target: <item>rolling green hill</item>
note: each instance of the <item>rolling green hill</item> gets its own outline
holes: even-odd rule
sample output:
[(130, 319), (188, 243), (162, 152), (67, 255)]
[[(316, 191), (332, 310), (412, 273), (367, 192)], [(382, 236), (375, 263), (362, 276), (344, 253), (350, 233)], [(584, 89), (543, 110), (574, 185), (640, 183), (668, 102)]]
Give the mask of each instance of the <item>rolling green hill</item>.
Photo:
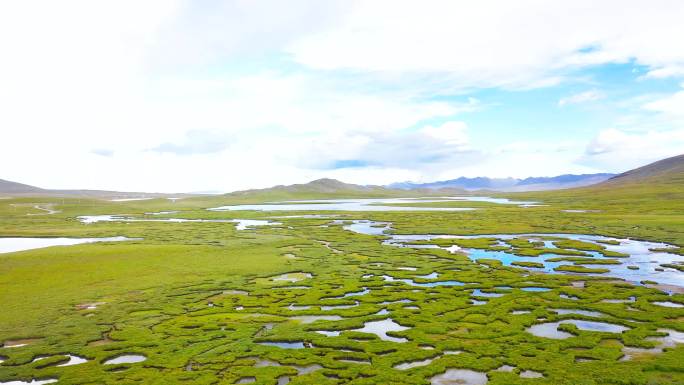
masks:
[(670, 185), (674, 187), (684, 188), (684, 154), (677, 156), (668, 158), (625, 172), (599, 184), (597, 187), (601, 187), (610, 186), (615, 187), (627, 185), (641, 184), (662, 185)]
[(654, 214), (662, 214), (672, 218), (684, 211), (684, 155), (662, 160), (628, 171), (596, 185), (573, 189), (508, 195), (513, 196), (517, 199), (528, 199), (537, 200), (553, 205), (561, 205), (574, 209), (600, 210), (607, 213)]

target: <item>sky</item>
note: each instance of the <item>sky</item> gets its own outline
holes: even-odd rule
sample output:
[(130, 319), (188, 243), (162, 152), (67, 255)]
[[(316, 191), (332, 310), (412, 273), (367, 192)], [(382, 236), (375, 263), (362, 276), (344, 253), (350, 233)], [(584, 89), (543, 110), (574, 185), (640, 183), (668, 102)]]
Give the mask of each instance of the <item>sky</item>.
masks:
[(663, 158), (684, 153), (684, 2), (679, 0), (556, 0), (407, 1), (397, 0), (183, 1), (179, 0), (55, 1), (0, 1), (0, 178), (49, 188), (78, 188), (158, 192), (230, 191), (304, 182), (325, 177), (361, 184), (385, 184), (401, 181), (423, 182), (475, 176), (504, 177), (550, 176), (571, 173), (620, 172)]

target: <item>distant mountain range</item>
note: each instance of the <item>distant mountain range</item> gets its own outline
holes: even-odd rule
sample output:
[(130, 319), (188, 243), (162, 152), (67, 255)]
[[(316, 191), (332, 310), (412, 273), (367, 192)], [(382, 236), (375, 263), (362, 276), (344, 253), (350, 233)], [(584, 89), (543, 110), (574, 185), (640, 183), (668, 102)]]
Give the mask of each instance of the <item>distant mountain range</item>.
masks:
[(435, 189), (452, 188), (461, 189), (469, 191), (482, 190), (509, 192), (538, 191), (563, 189), (587, 186), (603, 182), (615, 176), (615, 174), (605, 173), (599, 173), (595, 174), (580, 174), (582, 175), (568, 174), (551, 177), (531, 177), (523, 179), (513, 178), (496, 178), (480, 177), (470, 178), (462, 177), (455, 179), (426, 183), (413, 183), (409, 182), (395, 183), (388, 185), (389, 188), (409, 190), (416, 189)]
[(233, 197), (241, 197), (250, 198), (259, 197), (263, 199), (281, 200), (294, 199), (307, 199), (317, 197), (326, 196), (332, 198), (362, 198), (385, 197), (413, 197), (423, 195), (454, 195), (467, 193), (465, 190), (453, 188), (433, 189), (410, 189), (410, 190), (391, 188), (386, 186), (372, 185), (361, 185), (345, 183), (338, 180), (327, 178), (323, 178), (303, 184), (281, 185), (263, 189), (256, 189), (233, 192), (225, 195)]

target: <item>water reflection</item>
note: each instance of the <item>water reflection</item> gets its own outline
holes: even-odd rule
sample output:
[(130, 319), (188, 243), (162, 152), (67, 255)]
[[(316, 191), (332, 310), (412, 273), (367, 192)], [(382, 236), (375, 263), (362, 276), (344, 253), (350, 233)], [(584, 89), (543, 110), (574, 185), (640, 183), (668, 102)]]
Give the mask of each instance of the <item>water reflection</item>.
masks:
[[(464, 207), (425, 207), (409, 206), (413, 204), (451, 202), (484, 202), (498, 204), (523, 205), (535, 204), (535, 202), (512, 201), (504, 198), (474, 197), (448, 197), (426, 198), (385, 198), (322, 200), (294, 201), (286, 201), (261, 204), (223, 206), (209, 209), (213, 211), (236, 211), (245, 210), (268, 211), (466, 211), (475, 209)], [(389, 206), (389, 205), (401, 204), (406, 206)]]

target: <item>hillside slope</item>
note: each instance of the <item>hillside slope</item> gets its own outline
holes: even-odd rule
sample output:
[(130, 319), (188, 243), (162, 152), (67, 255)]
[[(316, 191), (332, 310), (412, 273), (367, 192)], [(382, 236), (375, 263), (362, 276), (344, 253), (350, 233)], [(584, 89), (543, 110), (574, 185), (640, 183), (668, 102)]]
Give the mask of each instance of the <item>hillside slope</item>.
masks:
[(620, 174), (598, 185), (601, 186), (615, 186), (646, 183), (653, 184), (671, 184), (684, 186), (684, 154), (677, 156), (664, 159)]
[[(563, 190), (540, 192), (508, 194), (506, 196), (522, 199), (537, 200), (543, 202), (551, 207), (563, 207), (567, 209), (579, 209), (596, 210), (600, 212), (643, 214), (665, 214), (678, 223), (682, 220), (680, 213), (684, 212), (684, 155), (662, 160), (625, 172), (599, 184), (585, 187)], [(684, 229), (684, 221), (680, 229)]]
[(28, 197), (32, 196), (51, 197), (71, 197), (86, 198), (109, 199), (146, 198), (183, 197), (195, 196), (197, 194), (175, 194), (155, 193), (133, 192), (127, 192), (100, 190), (72, 189), (46, 189), (11, 181), (0, 179), (0, 196), (5, 196)]
[(45, 192), (45, 190), (37, 187), (15, 182), (10, 181), (2, 179), (0, 179), (0, 193), (9, 194), (39, 193)]

